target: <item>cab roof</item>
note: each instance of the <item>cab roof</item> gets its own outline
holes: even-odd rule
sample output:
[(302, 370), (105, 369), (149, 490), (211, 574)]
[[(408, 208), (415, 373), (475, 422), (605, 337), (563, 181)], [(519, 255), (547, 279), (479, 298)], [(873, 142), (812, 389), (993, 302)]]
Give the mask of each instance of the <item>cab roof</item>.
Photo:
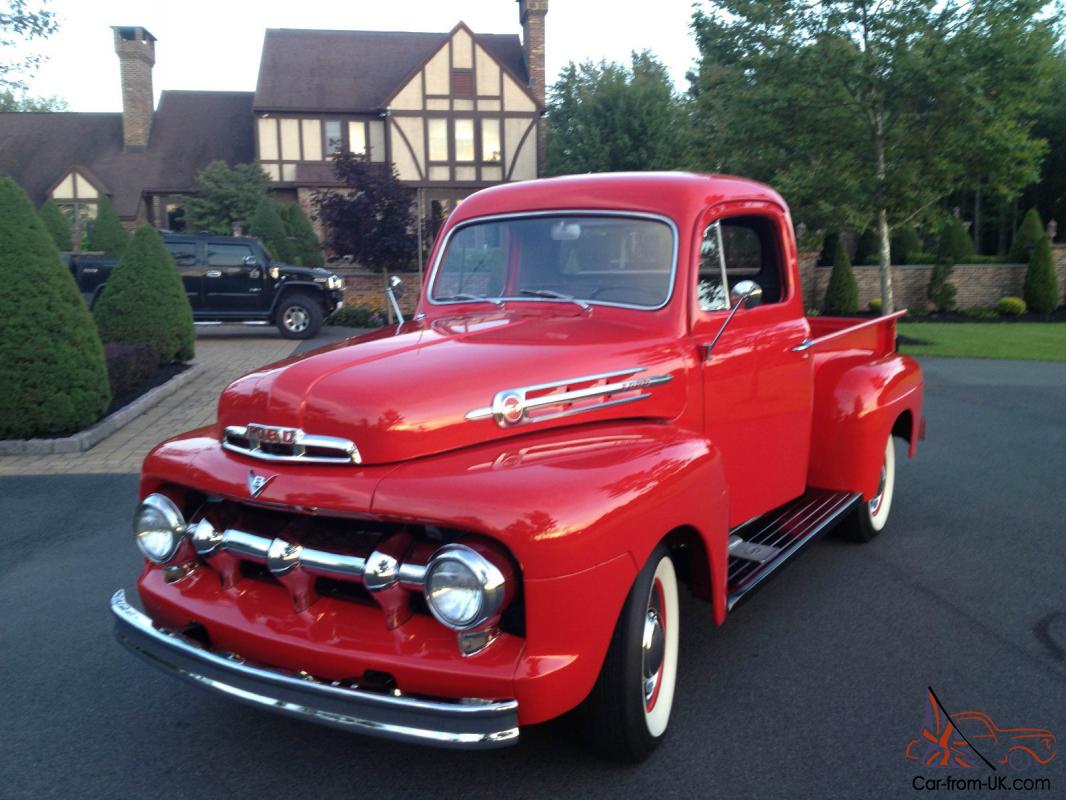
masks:
[(468, 219), (489, 215), (549, 210), (598, 210), (635, 211), (662, 215), (681, 223), (709, 206), (728, 201), (758, 201), (774, 203), (787, 211), (787, 206), (777, 192), (764, 184), (748, 179), (725, 175), (682, 172), (639, 172), (635, 173), (604, 173), (569, 176), (498, 185), (475, 193), (460, 203), (449, 221), (451, 225)]

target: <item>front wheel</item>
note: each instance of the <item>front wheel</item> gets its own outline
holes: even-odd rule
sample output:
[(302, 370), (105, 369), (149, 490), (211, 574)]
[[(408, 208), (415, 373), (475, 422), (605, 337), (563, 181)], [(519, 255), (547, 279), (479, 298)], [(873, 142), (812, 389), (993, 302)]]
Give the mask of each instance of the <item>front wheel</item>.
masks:
[(285, 338), (294, 339), (307, 339), (316, 335), (321, 328), (323, 316), (323, 310), (321, 306), (315, 299), (303, 294), (292, 294), (282, 299), (277, 311), (276, 322), (278, 329)]
[(861, 504), (842, 527), (845, 534), (851, 539), (862, 542), (868, 542), (877, 536), (884, 528), (888, 520), (894, 493), (895, 467), (895, 454), (893, 437), (889, 435), (885, 448), (878, 489), (875, 495), (869, 500)]
[(583, 708), (586, 737), (590, 744), (608, 756), (627, 761), (641, 761), (648, 757), (665, 735), (675, 694), (679, 635), (678, 589), (675, 569), (667, 547), (661, 543), (653, 552), (634, 582), (619, 618), (597, 682)]

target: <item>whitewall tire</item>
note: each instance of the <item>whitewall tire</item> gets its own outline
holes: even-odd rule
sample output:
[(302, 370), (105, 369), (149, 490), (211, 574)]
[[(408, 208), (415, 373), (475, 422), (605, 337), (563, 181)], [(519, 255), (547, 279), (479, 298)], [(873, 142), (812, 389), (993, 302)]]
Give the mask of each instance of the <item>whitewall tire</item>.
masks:
[(865, 542), (872, 540), (884, 529), (888, 521), (894, 496), (895, 476), (895, 450), (893, 437), (889, 435), (885, 446), (879, 484), (874, 496), (860, 505), (853, 514), (842, 526), (842, 530), (848, 537), (858, 541)]

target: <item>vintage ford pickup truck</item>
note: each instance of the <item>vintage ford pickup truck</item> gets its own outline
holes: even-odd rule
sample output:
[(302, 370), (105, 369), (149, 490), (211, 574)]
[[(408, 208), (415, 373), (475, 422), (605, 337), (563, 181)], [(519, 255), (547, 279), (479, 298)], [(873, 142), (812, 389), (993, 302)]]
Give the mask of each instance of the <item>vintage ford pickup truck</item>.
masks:
[(675, 697), (680, 629), (678, 584), (709, 603), (707, 624), (718, 623), (831, 526), (865, 542), (884, 529), (893, 500), (897, 437), (912, 455), (923, 432), (922, 377), (916, 361), (895, 352), (895, 315), (872, 319), (807, 318), (802, 304), (795, 242), (787, 207), (771, 188), (740, 178), (672, 173), (570, 177), (493, 187), (460, 203), (438, 236), (414, 319), (258, 370), (231, 383), (220, 399), (216, 424), (164, 441), (145, 459), (134, 521), (135, 539), (146, 559), (135, 598), (120, 589), (110, 600), (118, 637), (129, 649), (178, 677), (255, 706), (376, 736), (467, 749), (514, 744), (521, 728), (576, 710), (591, 742), (612, 755), (640, 760), (663, 739)]

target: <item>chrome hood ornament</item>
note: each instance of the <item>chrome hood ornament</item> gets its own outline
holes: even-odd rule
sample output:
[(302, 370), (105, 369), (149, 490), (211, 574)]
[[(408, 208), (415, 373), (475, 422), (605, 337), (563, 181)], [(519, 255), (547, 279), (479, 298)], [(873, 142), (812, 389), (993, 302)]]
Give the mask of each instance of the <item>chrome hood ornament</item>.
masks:
[(243, 426), (226, 426), (223, 431), (222, 444), (224, 449), (246, 456), (268, 461), (337, 464), (361, 464), (361, 457), (358, 449), (352, 441), (338, 437), (307, 434), (302, 429), (250, 423)]

